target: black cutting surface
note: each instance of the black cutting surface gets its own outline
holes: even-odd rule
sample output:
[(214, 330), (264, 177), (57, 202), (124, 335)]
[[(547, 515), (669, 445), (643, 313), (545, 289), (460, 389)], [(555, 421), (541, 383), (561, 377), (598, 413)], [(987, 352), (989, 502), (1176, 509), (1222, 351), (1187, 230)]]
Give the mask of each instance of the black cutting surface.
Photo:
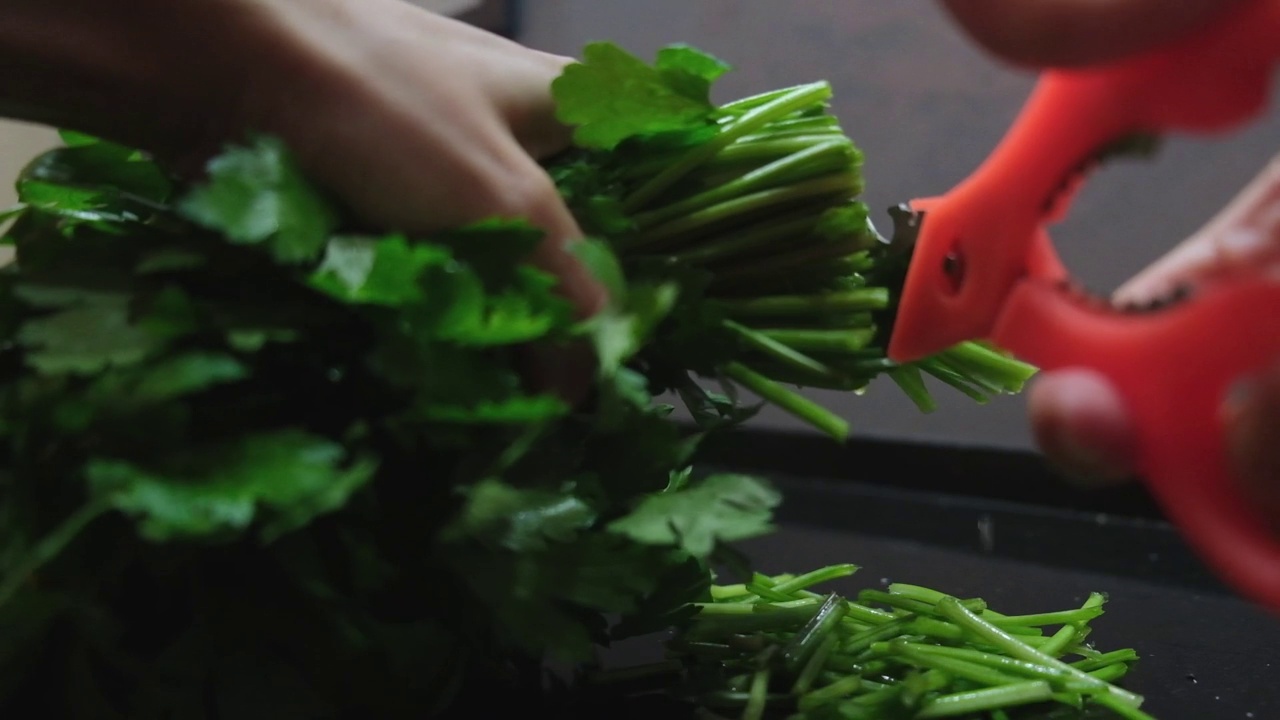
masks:
[(1162, 720), (1280, 719), (1280, 619), (1233, 596), (1191, 552), (1137, 486), (1102, 492), (1078, 491), (1065, 486), (1032, 457), (1006, 453), (871, 443), (830, 450), (801, 437), (746, 434), (709, 456), (722, 468), (758, 473), (777, 483), (784, 496), (778, 533), (742, 545), (761, 572), (800, 572), (831, 563), (853, 562), (863, 569), (830, 588), (850, 593), (891, 580), (927, 585), (956, 595), (983, 597), (997, 611), (1017, 613), (1064, 609), (1080, 603), (1091, 591), (1108, 592), (1107, 613), (1095, 621), (1092, 641), (1102, 650), (1133, 646), (1143, 658), (1123, 684), (1148, 698), (1143, 708)]

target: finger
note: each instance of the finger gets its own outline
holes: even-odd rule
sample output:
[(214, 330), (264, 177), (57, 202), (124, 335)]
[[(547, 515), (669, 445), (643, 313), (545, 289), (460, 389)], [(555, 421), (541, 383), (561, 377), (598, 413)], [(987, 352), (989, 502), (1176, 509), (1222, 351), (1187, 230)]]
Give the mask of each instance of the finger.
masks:
[(549, 90), (553, 81), (573, 59), (566, 57), (543, 53), (538, 53), (533, 60), (537, 66), (533, 71), (538, 75), (537, 80), (519, 84), (520, 95), (505, 98), (502, 103), (501, 111), (516, 139), (529, 155), (540, 160), (553, 156), (570, 146), (572, 138), (572, 128), (557, 119), (555, 99)]
[(603, 286), (587, 269), (571, 251), (572, 244), (582, 241), (583, 234), (573, 216), (558, 195), (553, 196), (531, 208), (525, 215), (529, 221), (547, 233), (543, 241), (535, 251), (531, 259), (532, 264), (558, 278), (560, 291), (577, 309), (581, 317), (590, 317), (603, 309), (607, 302), (607, 294)]
[[(519, 156), (523, 165), (522, 177), (537, 178), (532, 183), (533, 193), (514, 215), (525, 219), (547, 233), (530, 258), (531, 264), (558, 278), (558, 291), (572, 303), (580, 318), (592, 317), (606, 306), (608, 299), (606, 289), (571, 252), (571, 245), (582, 240), (583, 234), (572, 214), (564, 203), (550, 178), (530, 156), (522, 152)], [(522, 359), (526, 376), (532, 381), (534, 391), (554, 393), (572, 407), (580, 405), (587, 398), (596, 364), (595, 356), (589, 344), (579, 342), (568, 345), (555, 345), (536, 343), (525, 348)]]
[(959, 25), (984, 48), (1010, 62), (1036, 67), (1053, 66), (1075, 66), (1109, 61), (1146, 50), (1175, 38), (1207, 22), (1241, 0), (1043, 0), (943, 0), (944, 7)]
[(1113, 483), (1131, 477), (1136, 460), (1134, 430), (1118, 393), (1104, 377), (1087, 370), (1063, 370), (1041, 375), (1028, 391), (1028, 406), (1035, 440), (1047, 458), (1069, 478), (1088, 485)]
[(1237, 399), (1228, 405), (1229, 450), (1244, 492), (1268, 512), (1280, 519), (1280, 366), (1273, 369), (1242, 390)]
[(1226, 207), (1200, 230), (1117, 289), (1113, 296), (1120, 302), (1140, 301), (1164, 295), (1179, 284), (1220, 273), (1225, 273), (1280, 260), (1280, 155), (1277, 155)]

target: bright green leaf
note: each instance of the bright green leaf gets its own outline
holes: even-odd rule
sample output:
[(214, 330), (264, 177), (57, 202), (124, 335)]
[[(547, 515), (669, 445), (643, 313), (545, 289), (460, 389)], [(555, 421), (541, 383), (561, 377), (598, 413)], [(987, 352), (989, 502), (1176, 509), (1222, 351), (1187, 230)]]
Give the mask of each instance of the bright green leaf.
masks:
[(260, 137), (251, 147), (233, 147), (211, 161), (208, 168), (209, 181), (193, 191), (180, 202), (181, 211), (193, 221), (225, 235), (229, 241), (242, 244), (263, 244), (279, 262), (288, 263), (311, 261), (318, 258), (336, 222), (334, 212), (315, 189), (305, 179), (278, 140)]
[(685, 81), (671, 82), (669, 75), (609, 42), (596, 42), (585, 46), (582, 61), (568, 66), (551, 85), (557, 104), (557, 116), (563, 122), (575, 126), (574, 142), (583, 147), (608, 149), (633, 136), (684, 129), (707, 123), (716, 108)]
[(710, 88), (715, 81), (731, 69), (729, 65), (713, 56), (687, 45), (678, 44), (662, 48), (657, 54), (655, 65), (662, 74), (667, 83), (684, 95), (710, 102)]
[(336, 297), (351, 302), (396, 306), (423, 299), (422, 274), (425, 267), (444, 265), (453, 261), (449, 250), (437, 245), (410, 243), (401, 234), (378, 238), (344, 236), (333, 238), (328, 242), (323, 262), (311, 279), (313, 285)]

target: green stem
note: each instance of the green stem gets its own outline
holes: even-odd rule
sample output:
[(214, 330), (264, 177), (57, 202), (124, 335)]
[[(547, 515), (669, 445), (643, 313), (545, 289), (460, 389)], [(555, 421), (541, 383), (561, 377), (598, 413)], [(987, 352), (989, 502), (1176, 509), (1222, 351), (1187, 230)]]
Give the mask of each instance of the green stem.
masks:
[(722, 320), (722, 325), (733, 332), (749, 346), (788, 366), (825, 378), (835, 378), (839, 375), (835, 371), (812, 358), (759, 332), (731, 320)]
[(724, 367), (725, 375), (763, 399), (798, 418), (803, 420), (838, 441), (844, 441), (849, 435), (849, 426), (847, 422), (824, 407), (802, 396), (787, 389), (738, 362), (731, 362)]
[(845, 172), (840, 172), (780, 187), (767, 189), (739, 196), (692, 212), (660, 225), (642, 230), (620, 245), (625, 252), (634, 252), (676, 245), (711, 226), (728, 222), (753, 213), (760, 213), (793, 203), (818, 198), (833, 198), (854, 196), (862, 190), (862, 180), (858, 175)]
[(802, 272), (813, 272), (817, 269), (824, 269), (833, 261), (842, 261), (865, 249), (865, 243), (860, 240), (852, 240), (843, 242), (819, 244), (800, 248), (794, 251), (718, 269), (711, 286), (718, 292), (725, 292), (746, 286), (752, 291), (764, 284), (775, 284), (789, 274)]
[(1087, 686), (1100, 691), (1108, 691), (1134, 707), (1140, 706), (1143, 700), (1140, 696), (1102, 682), (1046, 653), (1021, 642), (1001, 629), (984, 620), (969, 610), (954, 598), (948, 597), (939, 602), (937, 606), (941, 613), (971, 634), (1001, 649), (1007, 654), (1016, 658), (1046, 665), (1060, 670), (1064, 669)]
[(1000, 389), (986, 386), (986, 392), (970, 383), (969, 377), (949, 367), (937, 357), (930, 357), (911, 364), (911, 366), (917, 368), (944, 383), (958, 390), (979, 404), (987, 404), (990, 399), (989, 393), (999, 393)]
[(852, 153), (852, 144), (846, 140), (826, 140), (752, 170), (730, 181), (719, 184), (705, 191), (650, 211), (636, 214), (631, 218), (636, 227), (643, 230), (721, 203), (764, 190), (798, 182), (816, 176), (839, 171), (848, 171)]
[[(723, 164), (733, 166), (746, 162), (766, 162), (787, 156), (818, 144), (835, 139), (849, 140), (835, 129), (825, 129), (817, 133), (807, 128), (785, 129), (776, 124), (770, 126), (766, 132), (754, 137), (745, 137), (723, 149), (718, 155), (706, 164), (703, 168), (713, 168)], [(804, 122), (811, 122), (810, 118)]]
[(854, 564), (839, 564), (822, 568), (787, 579), (779, 581), (773, 586), (774, 590), (785, 594), (789, 594), (821, 584), (852, 575), (860, 568)]
[(766, 667), (760, 669), (753, 675), (748, 697), (748, 701), (742, 715), (743, 720), (761, 720), (765, 712), (768, 696), (770, 670)]
[(1006, 674), (992, 667), (971, 662), (967, 660), (939, 655), (934, 655), (919, 651), (916, 646), (900, 639), (885, 643), (878, 643), (871, 648), (886, 654), (900, 656), (904, 662), (910, 665), (922, 666), (943, 671), (949, 674), (988, 686), (997, 686), (1023, 682), (1023, 678)]
[[(781, 384), (808, 388), (849, 392), (859, 392), (866, 388), (872, 379), (871, 375), (861, 375), (843, 371), (833, 376), (821, 375), (797, 369), (793, 366), (773, 361), (765, 357), (751, 358), (752, 367), (759, 373)], [(830, 359), (838, 359), (838, 355)]]
[(763, 127), (772, 121), (783, 117), (803, 107), (826, 101), (831, 95), (831, 86), (823, 81), (790, 89), (748, 110), (740, 116), (725, 124), (714, 138), (688, 151), (678, 160), (635, 190), (623, 203), (623, 212), (629, 215), (635, 213), (700, 165), (736, 140)]
[(1128, 674), (1129, 667), (1126, 663), (1114, 663), (1098, 669), (1089, 671), (1090, 676), (1108, 683), (1114, 683)]
[(890, 621), (857, 633), (845, 639), (840, 648), (841, 653), (854, 655), (869, 648), (876, 643), (882, 642), (901, 635), (908, 626), (908, 622), (903, 618), (897, 618)]
[(726, 260), (760, 248), (775, 247), (787, 239), (804, 235), (812, 231), (820, 220), (810, 209), (806, 208), (792, 215), (756, 224), (744, 229), (735, 229), (720, 236), (710, 238), (670, 256), (672, 262), (678, 264), (706, 265)]
[(946, 657), (1017, 674), (1033, 679), (1043, 680), (1051, 683), (1057, 688), (1066, 688), (1075, 677), (1066, 671), (1040, 663), (1023, 660), (1005, 655), (986, 652), (972, 648), (968, 648), (912, 643), (907, 646), (915, 652), (940, 657)]
[(822, 315), (834, 313), (879, 310), (887, 308), (891, 298), (888, 289), (883, 287), (865, 287), (836, 293), (807, 295), (775, 295), (745, 299), (723, 299), (715, 301), (715, 305), (734, 317), (787, 317), (801, 315)]
[(994, 392), (1017, 392), (1037, 372), (1035, 367), (1011, 357), (977, 342), (963, 342), (939, 353), (939, 357), (954, 369), (965, 375), (975, 379), (982, 378), (991, 383), (998, 389)]
[(918, 367), (914, 365), (903, 365), (888, 370), (887, 374), (903, 392), (917, 407), (922, 413), (930, 413), (937, 409), (936, 403), (924, 382)]
[(47, 535), (40, 540), (23, 556), (0, 582), (0, 607), (4, 607), (18, 592), (27, 581), (43, 566), (54, 559), (79, 536), (82, 531), (96, 519), (111, 509), (112, 505), (109, 498), (99, 498), (80, 507)]
[(877, 333), (876, 328), (843, 329), (837, 330), (793, 329), (786, 328), (776, 329), (759, 328), (757, 331), (773, 340), (803, 352), (838, 353), (854, 352), (865, 348), (873, 341)]
[(823, 668), (829, 656), (839, 643), (839, 636), (833, 633), (826, 636), (808, 660), (794, 682), (792, 689), (793, 694), (802, 695), (808, 692), (814, 681)]
[(953, 717), (997, 709), (1049, 701), (1053, 695), (1052, 687), (1041, 681), (1029, 681), (990, 688), (949, 694), (938, 697), (926, 703), (913, 717), (922, 720), (933, 718)]
[(863, 682), (861, 677), (854, 675), (808, 693), (800, 697), (798, 704), (801, 711), (809, 711), (848, 696), (852, 695), (862, 688)]
[(1101, 668), (1118, 663), (1136, 662), (1139, 658), (1135, 650), (1128, 648), (1100, 654), (1086, 659), (1071, 663), (1073, 667), (1086, 672)]
[[(1054, 634), (1046, 645), (1041, 648), (1042, 652), (1056, 658), (1064, 653), (1067, 647), (1074, 643), (1079, 642), (1085, 629), (1084, 624), (1072, 623), (1063, 626)], [(1082, 605), (1081, 609), (1100, 607), (1105, 603), (1105, 596), (1099, 593), (1092, 593)]]
[(1104, 611), (1102, 607), (1084, 607), (1076, 609), (1023, 615), (1007, 616), (991, 620), (992, 624), (1005, 628), (1012, 626), (1034, 626), (1066, 624), (1080, 622), (1087, 622), (1102, 615)]
[(841, 597), (833, 593), (829, 595), (817, 613), (782, 649), (782, 660), (789, 673), (795, 673), (803, 666), (825, 640), (832, 636), (847, 613), (846, 605)]
[(724, 112), (729, 113), (740, 114), (775, 100), (780, 97), (794, 91), (793, 87), (771, 90), (752, 95), (745, 96), (722, 104), (719, 109)]

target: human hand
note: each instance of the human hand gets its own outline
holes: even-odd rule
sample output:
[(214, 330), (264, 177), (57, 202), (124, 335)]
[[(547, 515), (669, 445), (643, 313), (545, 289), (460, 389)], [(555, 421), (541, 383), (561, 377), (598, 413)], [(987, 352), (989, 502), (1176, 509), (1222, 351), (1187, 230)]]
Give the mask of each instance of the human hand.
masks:
[[(1073, 66), (1106, 61), (1140, 51), (1194, 28), (1240, 0), (1189, 0), (1172, 4), (1158, 0), (1037, 0), (944, 0), (945, 8), (978, 43), (999, 57), (1028, 67)], [(1065, 370), (1042, 374), (1027, 393), (1030, 420), (1036, 441), (1049, 459), (1070, 475), (1086, 481), (1113, 481), (1131, 477), (1135, 462), (1134, 430), (1117, 391), (1101, 375), (1085, 370)], [(1147, 300), (1160, 296), (1184, 281), (1192, 281), (1245, 264), (1271, 263), (1280, 259), (1280, 154), (1219, 215), (1113, 293), (1119, 303)], [(1229, 448), (1239, 476), (1256, 502), (1280, 517), (1280, 361), (1278, 357), (1275, 369), (1257, 378), (1248, 379), (1227, 406)]]
[[(491, 33), (395, 0), (260, 0), (254, 4), (271, 9), (269, 33), (287, 36), (279, 53), (266, 55), (267, 76), (244, 97), (245, 125), (276, 133), (287, 141), (305, 169), (336, 192), (359, 213), (382, 226), (425, 232), (494, 216), (526, 218), (549, 234), (530, 261), (561, 279), (561, 290), (584, 317), (595, 313), (605, 301), (605, 291), (564, 248), (582, 233), (538, 160), (568, 146), (571, 131), (555, 120), (550, 84), (570, 59), (531, 50)], [(526, 357), (532, 381), (576, 401), (590, 379), (592, 359), (586, 349), (564, 350), (531, 347)]]
[[(98, 0), (5, 0), (0, 29), (0, 67), (10, 79), (0, 90), (0, 114), (82, 131), (151, 151), (176, 167), (197, 169), (225, 143), (257, 131), (282, 137), (310, 177), (336, 194), (363, 221), (373, 226), (420, 234), (493, 216), (528, 219), (549, 234), (530, 261), (560, 278), (560, 290), (585, 317), (605, 303), (605, 291), (564, 248), (582, 234), (539, 160), (569, 145), (570, 131), (555, 120), (550, 84), (570, 59), (532, 50), (494, 34), (397, 0), (134, 0), (128, 3), (102, 3)], [(531, 380), (576, 400), (589, 383), (592, 359), (583, 352), (529, 352)]]

